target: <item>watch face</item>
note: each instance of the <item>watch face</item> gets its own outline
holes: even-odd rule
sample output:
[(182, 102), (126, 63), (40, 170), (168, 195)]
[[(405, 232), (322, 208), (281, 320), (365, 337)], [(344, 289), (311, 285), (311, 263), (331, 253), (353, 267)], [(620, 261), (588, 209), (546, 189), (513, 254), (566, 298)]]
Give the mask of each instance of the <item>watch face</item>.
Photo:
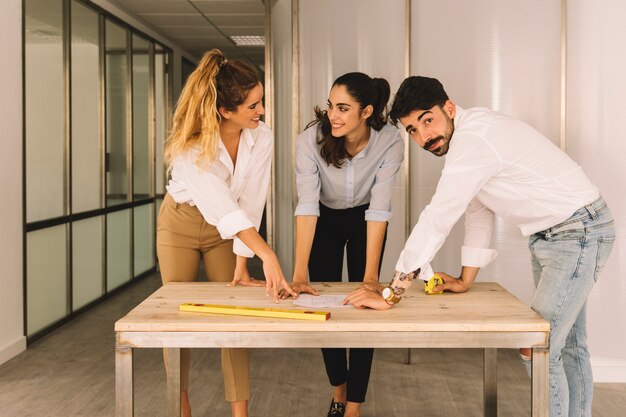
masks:
[(382, 294), (383, 298), (387, 300), (390, 299), (393, 293), (392, 294), (392, 290), (390, 287), (386, 287), (382, 290)]

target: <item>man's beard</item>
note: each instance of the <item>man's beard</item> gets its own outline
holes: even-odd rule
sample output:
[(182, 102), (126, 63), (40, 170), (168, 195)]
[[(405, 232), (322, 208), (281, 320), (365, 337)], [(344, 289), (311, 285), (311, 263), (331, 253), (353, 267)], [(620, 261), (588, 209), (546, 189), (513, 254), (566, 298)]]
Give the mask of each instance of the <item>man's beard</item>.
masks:
[[(423, 148), (428, 151), (439, 157), (443, 156), (447, 153), (449, 149), (449, 145), (454, 131), (454, 120), (445, 115), (449, 122), (449, 132), (445, 132), (444, 135), (440, 135), (426, 142)], [(429, 148), (442, 139), (443, 140), (442, 144), (436, 148), (432, 150)]]

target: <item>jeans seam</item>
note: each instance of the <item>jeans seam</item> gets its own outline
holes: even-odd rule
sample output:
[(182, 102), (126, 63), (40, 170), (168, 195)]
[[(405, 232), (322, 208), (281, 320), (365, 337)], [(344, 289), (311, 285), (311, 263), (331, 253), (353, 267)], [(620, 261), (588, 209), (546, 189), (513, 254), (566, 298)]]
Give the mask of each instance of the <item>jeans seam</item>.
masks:
[[(578, 385), (580, 388), (579, 394), (580, 398), (580, 407), (581, 413), (585, 408), (585, 391), (584, 380), (583, 376), (582, 365), (580, 361), (580, 356), (581, 355), (577, 354), (578, 350), (578, 339), (574, 326), (572, 329), (572, 348), (576, 354), (574, 355), (576, 364), (576, 369), (577, 371), (576, 376), (578, 379)], [(570, 397), (571, 399), (571, 392)]]

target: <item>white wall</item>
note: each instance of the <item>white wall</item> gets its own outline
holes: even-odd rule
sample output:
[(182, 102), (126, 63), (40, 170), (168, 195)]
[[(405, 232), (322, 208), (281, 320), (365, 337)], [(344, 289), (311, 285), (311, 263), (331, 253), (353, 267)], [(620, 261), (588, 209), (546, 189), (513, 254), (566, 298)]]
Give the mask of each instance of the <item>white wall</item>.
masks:
[(623, 20), (626, 15), (626, 3), (622, 0), (599, 0), (592, 2), (581, 0), (569, 0), (567, 27), (568, 34), (567, 97), (567, 153), (582, 166), (585, 172), (600, 189), (614, 216), (617, 230), (617, 238), (610, 258), (590, 296), (588, 303), (588, 318), (589, 340), (595, 381), (626, 382), (626, 139), (626, 126), (623, 121), (623, 101), (626, 96), (626, 55), (623, 50), (626, 43), (626, 27)]
[(0, 276), (0, 365), (26, 348), (26, 341), (23, 335), (23, 297), (22, 282), (23, 278), (22, 221), (22, 69), (21, 21), (22, 7), (22, 0), (3, 0), (0, 15), (0, 48), (3, 52), (3, 64), (0, 70), (0, 113), (2, 129), (2, 152), (0, 152), (0, 188), (3, 194), (0, 209), (0, 262), (2, 269)]

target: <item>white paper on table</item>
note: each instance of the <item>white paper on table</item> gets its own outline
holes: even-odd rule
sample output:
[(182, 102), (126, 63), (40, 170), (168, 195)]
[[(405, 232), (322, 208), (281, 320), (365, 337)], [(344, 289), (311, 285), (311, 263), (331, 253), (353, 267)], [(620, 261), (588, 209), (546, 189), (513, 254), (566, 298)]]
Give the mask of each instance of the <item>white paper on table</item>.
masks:
[(351, 307), (351, 305), (343, 305), (342, 303), (345, 298), (345, 295), (322, 295), (316, 296), (309, 294), (300, 294), (297, 299), (293, 300), (294, 305), (306, 307), (321, 308), (332, 308), (347, 307)]

